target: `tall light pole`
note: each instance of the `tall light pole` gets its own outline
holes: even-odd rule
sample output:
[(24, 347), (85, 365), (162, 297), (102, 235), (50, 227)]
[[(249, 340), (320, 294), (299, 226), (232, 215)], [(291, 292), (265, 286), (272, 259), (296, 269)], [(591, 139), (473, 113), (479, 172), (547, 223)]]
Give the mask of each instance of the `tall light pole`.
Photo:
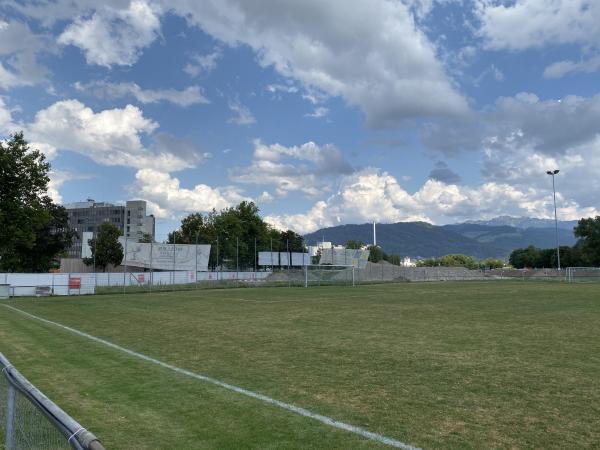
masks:
[(559, 271), (561, 270), (560, 261), (559, 239), (558, 234), (557, 210), (556, 205), (556, 198), (555, 181), (555, 177), (559, 172), (558, 168), (555, 170), (546, 172), (547, 174), (552, 176), (553, 197), (554, 201), (555, 228), (556, 241), (557, 257), (557, 266)]

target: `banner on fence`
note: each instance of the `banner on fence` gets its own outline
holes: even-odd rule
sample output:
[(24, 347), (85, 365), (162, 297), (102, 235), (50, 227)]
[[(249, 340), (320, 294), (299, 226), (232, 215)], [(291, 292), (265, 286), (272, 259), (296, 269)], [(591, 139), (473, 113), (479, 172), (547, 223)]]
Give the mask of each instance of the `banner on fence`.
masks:
[(148, 269), (161, 270), (194, 271), (207, 271), (208, 267), (211, 245), (144, 243), (142, 243), (120, 237), (119, 241), (123, 247), (125, 256), (123, 265)]

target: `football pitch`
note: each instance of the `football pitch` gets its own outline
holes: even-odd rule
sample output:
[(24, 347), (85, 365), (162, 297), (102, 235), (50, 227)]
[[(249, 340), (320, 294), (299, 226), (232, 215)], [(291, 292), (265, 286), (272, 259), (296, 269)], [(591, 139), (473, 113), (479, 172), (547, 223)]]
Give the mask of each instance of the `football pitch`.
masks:
[(597, 448), (600, 444), (600, 284), (569, 284), (508, 281), (386, 284), (351, 287), (279, 288), (247, 288), (61, 298), (13, 299), (0, 305), (0, 351), (35, 385), (102, 440), (106, 449), (201, 449), (390, 448), (389, 441), (421, 448)]

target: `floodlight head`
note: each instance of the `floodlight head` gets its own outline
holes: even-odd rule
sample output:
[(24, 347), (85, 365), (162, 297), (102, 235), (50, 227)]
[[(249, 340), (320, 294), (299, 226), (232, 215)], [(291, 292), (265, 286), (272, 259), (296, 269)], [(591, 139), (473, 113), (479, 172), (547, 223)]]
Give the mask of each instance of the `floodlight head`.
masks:
[(550, 171), (545, 172), (549, 175), (553, 175), (553, 173), (554, 172)]
[(559, 170), (557, 169), (556, 170), (555, 169), (553, 173), (555, 174), (558, 174), (559, 172)]

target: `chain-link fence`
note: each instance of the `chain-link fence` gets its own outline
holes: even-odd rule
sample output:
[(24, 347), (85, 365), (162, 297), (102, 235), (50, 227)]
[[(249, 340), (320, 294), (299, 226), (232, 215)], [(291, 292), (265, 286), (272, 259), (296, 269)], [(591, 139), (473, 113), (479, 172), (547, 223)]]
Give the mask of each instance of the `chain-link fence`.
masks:
[(0, 377), (0, 449), (7, 450), (60, 450), (64, 449), (87, 450), (104, 450), (104, 448), (93, 434), (88, 431), (56, 405), (34, 386), (14, 368), (6, 358), (0, 352), (0, 369), (2, 373)]
[(363, 269), (352, 266), (317, 265), (313, 264), (302, 266), (259, 266), (257, 270), (233, 270), (220, 266), (216, 270), (198, 271), (132, 271), (88, 273), (26, 274), (0, 274), (0, 298), (9, 296), (36, 296), (135, 293), (229, 288), (234, 287), (288, 287), (338, 285), (354, 286), (363, 284), (383, 283), (453, 281), (482, 281), (503, 280), (564, 282), (568, 281), (600, 281), (600, 271), (588, 269), (574, 272), (569, 280), (567, 271), (552, 269), (499, 269), (487, 270), (458, 267), (403, 267), (385, 262), (377, 263), (368, 262)]

